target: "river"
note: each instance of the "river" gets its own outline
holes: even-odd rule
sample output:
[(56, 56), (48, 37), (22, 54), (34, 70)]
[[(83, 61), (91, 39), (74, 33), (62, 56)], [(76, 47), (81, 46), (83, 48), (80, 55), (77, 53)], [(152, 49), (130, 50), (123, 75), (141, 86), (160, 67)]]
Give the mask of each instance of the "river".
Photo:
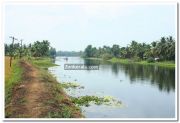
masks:
[[(56, 57), (55, 63), (59, 65), (54, 67), (49, 68), (49, 71), (56, 77), (59, 82), (76, 82), (85, 87), (81, 89), (69, 89), (65, 91), (70, 95), (75, 96), (93, 95), (100, 96), (111, 96), (121, 101), (123, 105), (122, 107), (109, 106), (103, 105), (98, 105), (92, 104), (87, 107), (83, 106), (81, 107), (84, 115), (88, 118), (175, 118), (175, 69), (164, 68), (162, 67), (144, 65), (112, 63), (98, 60), (83, 59), (79, 57), (69, 57), (67, 61), (62, 57)], [(99, 70), (64, 70), (64, 64), (85, 64), (89, 65), (94, 64), (99, 64)]]

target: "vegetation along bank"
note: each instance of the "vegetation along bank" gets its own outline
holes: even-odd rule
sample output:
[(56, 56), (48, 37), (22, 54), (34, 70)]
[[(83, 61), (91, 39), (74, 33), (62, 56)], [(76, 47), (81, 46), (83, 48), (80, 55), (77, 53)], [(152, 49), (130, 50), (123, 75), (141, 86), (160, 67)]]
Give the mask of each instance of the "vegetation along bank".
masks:
[[(5, 117), (8, 118), (79, 118), (84, 117), (81, 112), (81, 108), (73, 103), (71, 99), (65, 92), (62, 85), (56, 81), (56, 80), (47, 70), (48, 66), (49, 67), (57, 65), (53, 63), (54, 50), (50, 48), (50, 44), (48, 41), (44, 41), (40, 42), (38, 41), (33, 44), (26, 46), (27, 45), (21, 46), (17, 44), (15, 45), (6, 45), (6, 49), (5, 54), (6, 54), (5, 61)], [(12, 58), (12, 64), (10, 67), (10, 60)]]
[(128, 46), (124, 47), (120, 47), (119, 45), (115, 44), (111, 47), (107, 46), (99, 47), (100, 48), (92, 47), (92, 45), (88, 45), (84, 51), (83, 57), (88, 58), (96, 58), (106, 60), (113, 62), (126, 63), (134, 63), (146, 65), (155, 65), (165, 67), (169, 67), (174, 68), (175, 66), (175, 40), (173, 37), (169, 36), (170, 37), (163, 37), (160, 39), (149, 44), (143, 43), (139, 43), (135, 41), (132, 41)]

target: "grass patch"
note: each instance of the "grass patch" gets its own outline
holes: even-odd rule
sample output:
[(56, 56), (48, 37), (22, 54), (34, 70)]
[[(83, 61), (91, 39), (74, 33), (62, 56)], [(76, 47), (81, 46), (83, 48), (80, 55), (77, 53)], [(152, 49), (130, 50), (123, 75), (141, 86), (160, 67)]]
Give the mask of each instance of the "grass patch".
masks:
[(107, 60), (113, 63), (122, 63), (127, 64), (132, 63), (132, 60), (127, 59), (123, 59), (113, 58), (109, 60)]
[(48, 57), (40, 57), (36, 58), (31, 58), (31, 60), (30, 60), (33, 65), (43, 68), (53, 67), (54, 66), (59, 66), (57, 64), (53, 63), (53, 59), (52, 59)]
[(84, 59), (97, 60), (104, 60), (102, 58), (90, 57), (85, 57)]
[(23, 70), (20, 66), (19, 61), (18, 59), (14, 60), (13, 59), (12, 67), (10, 68), (8, 67), (9, 63), (9, 61), (6, 61), (9, 59), (5, 59), (5, 103), (6, 105), (9, 104), (12, 98), (13, 88), (15, 86), (18, 84), (20, 84), (22, 77)]
[[(20, 66), (19, 59), (13, 59), (12, 61), (12, 65), (10, 68), (9, 61), (9, 57), (5, 57), (5, 116), (6, 118), (11, 117), (12, 113), (11, 107), (10, 109), (9, 107), (11, 106), (11, 102), (13, 97), (13, 92), (16, 86), (20, 84), (21, 84), (22, 80), (22, 78), (23, 68)], [(16, 102), (18, 104), (26, 103), (25, 102), (26, 100), (24, 98), (20, 97), (19, 98)]]
[(164, 61), (160, 62), (148, 63), (147, 61), (143, 61), (135, 62), (133, 60), (129, 59), (123, 59), (117, 58), (113, 58), (109, 60), (107, 60), (113, 63), (117, 63), (128, 64), (133, 64), (131, 63), (135, 64), (148, 65), (154, 65), (162, 67), (173, 68), (175, 68), (175, 63), (172, 61)]

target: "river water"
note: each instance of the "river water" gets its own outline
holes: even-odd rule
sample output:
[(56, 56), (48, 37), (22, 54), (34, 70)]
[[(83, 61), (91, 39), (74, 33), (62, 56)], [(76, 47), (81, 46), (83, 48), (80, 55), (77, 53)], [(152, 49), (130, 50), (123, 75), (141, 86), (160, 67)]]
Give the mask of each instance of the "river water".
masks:
[[(98, 105), (92, 104), (87, 107), (83, 106), (81, 107), (84, 115), (88, 118), (175, 118), (175, 69), (164, 68), (160, 67), (154, 66), (131, 64), (127, 65), (118, 63), (114, 63), (106, 62), (98, 60), (92, 60), (83, 59), (79, 57), (69, 57), (67, 61), (62, 57), (56, 57), (55, 63), (61, 66), (50, 67), (49, 70), (56, 77), (59, 82), (74, 82), (78, 83), (85, 88), (77, 89), (67, 89), (66, 91), (69, 95), (77, 97), (78, 96), (90, 95), (103, 96), (111, 96), (122, 102), (123, 106), (119, 107), (114, 106)], [(64, 70), (64, 64), (84, 64), (88, 65), (95, 64), (99, 64), (99, 70)]]

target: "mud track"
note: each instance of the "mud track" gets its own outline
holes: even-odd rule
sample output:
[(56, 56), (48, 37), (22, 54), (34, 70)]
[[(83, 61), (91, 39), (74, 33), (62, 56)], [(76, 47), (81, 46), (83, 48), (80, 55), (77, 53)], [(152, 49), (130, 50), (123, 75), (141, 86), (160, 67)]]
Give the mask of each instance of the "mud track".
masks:
[(49, 100), (50, 98), (50, 97), (49, 93), (48, 93), (44, 82), (42, 82), (39, 76), (39, 72), (37, 68), (33, 67), (30, 63), (23, 61), (21, 61), (20, 64), (23, 68), (24, 70), (22, 78), (22, 82), (18, 85), (14, 87), (13, 92), (13, 97), (11, 103), (7, 108), (11, 111), (8, 112), (11, 112), (11, 117), (30, 117), (34, 118), (41, 117), (42, 114), (47, 111), (47, 108), (42, 104), (45, 102)]

